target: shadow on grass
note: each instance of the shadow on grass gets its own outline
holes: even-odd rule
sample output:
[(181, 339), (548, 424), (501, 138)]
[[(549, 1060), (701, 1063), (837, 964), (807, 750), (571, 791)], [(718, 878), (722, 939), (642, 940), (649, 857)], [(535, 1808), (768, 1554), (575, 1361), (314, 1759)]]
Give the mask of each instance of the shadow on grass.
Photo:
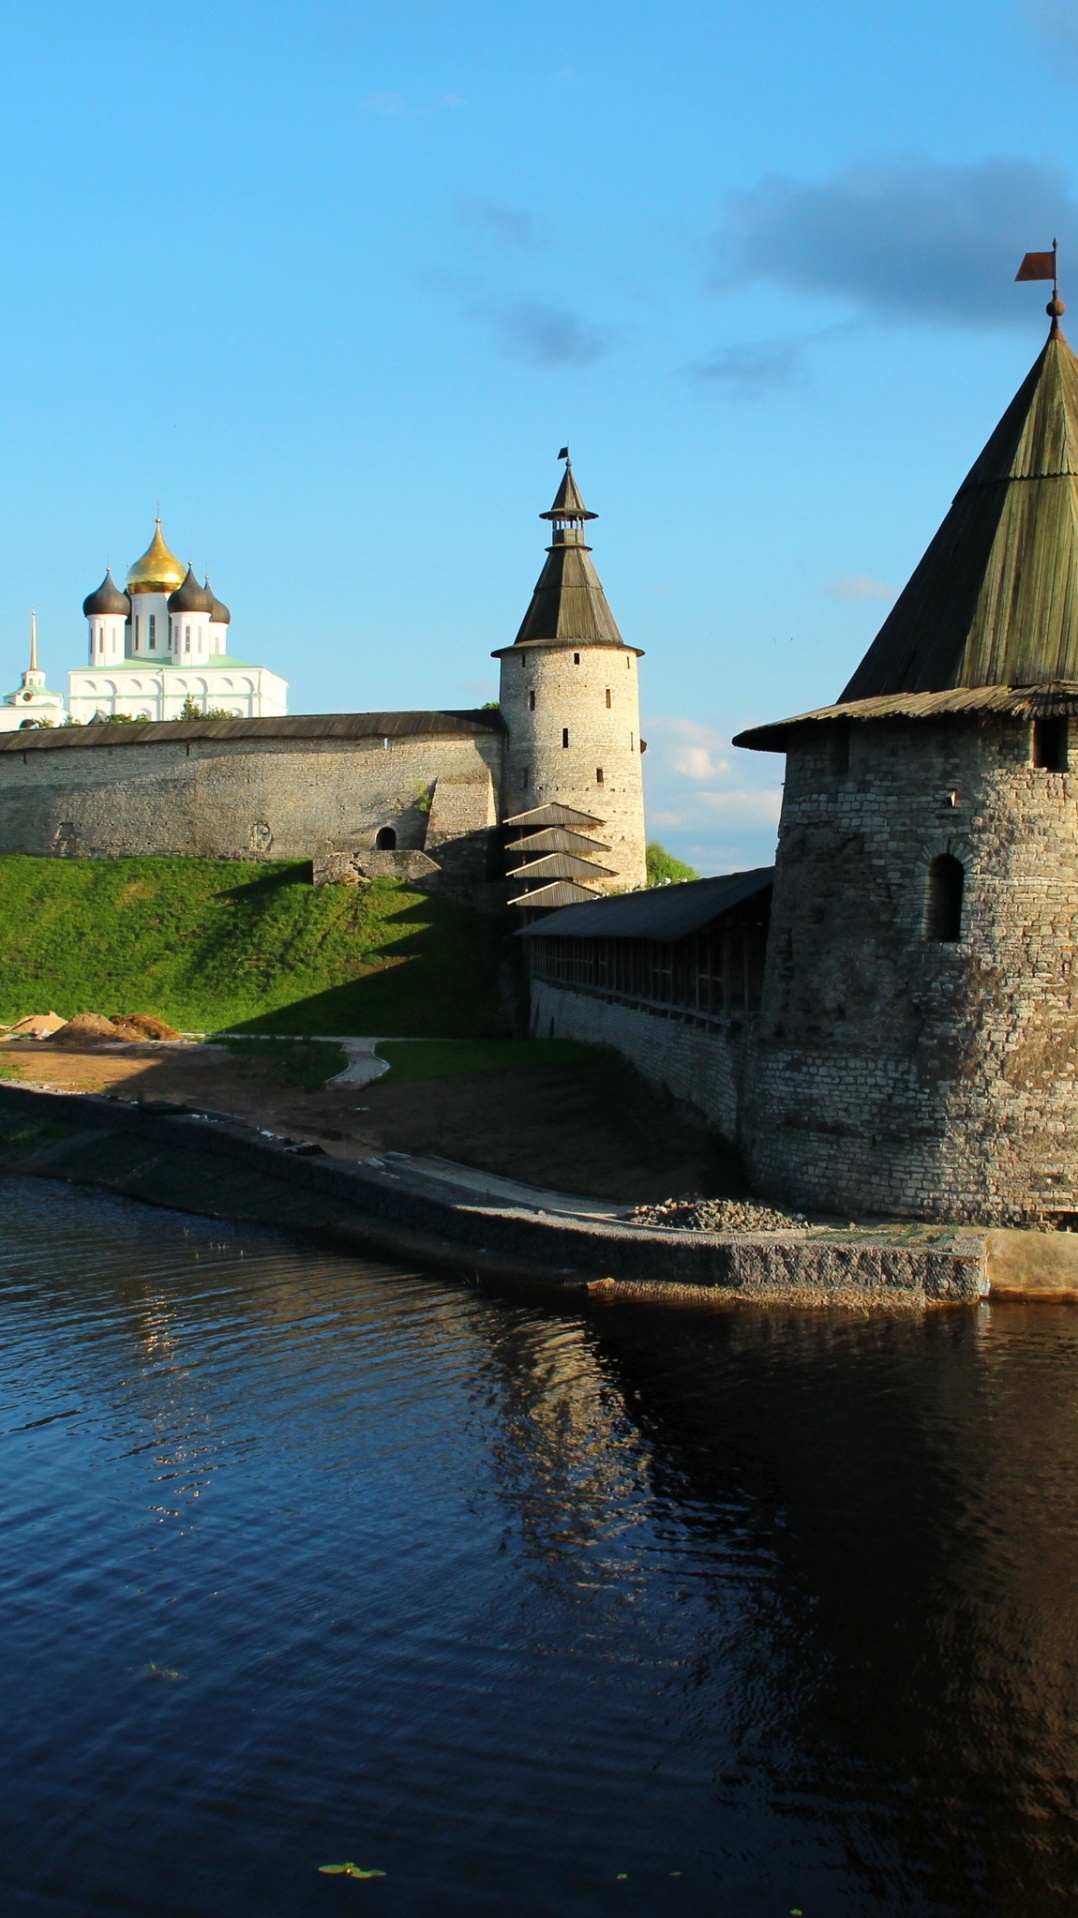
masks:
[[(413, 898), (391, 917), (392, 943), (370, 950), (357, 938), (353, 978), (232, 1021), (218, 1029), (243, 1034), (282, 1034), (342, 1036), (369, 1035), (433, 1038), (488, 1038), (496, 1032), (496, 979), (500, 936), (497, 929), (451, 901)], [(280, 875), (276, 883), (288, 883), (288, 875)]]

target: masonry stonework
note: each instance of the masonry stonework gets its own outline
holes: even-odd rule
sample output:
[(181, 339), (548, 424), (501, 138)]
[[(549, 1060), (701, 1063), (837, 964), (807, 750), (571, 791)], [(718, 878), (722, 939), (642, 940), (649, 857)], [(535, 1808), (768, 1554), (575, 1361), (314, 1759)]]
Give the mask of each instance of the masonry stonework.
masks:
[(389, 828), (400, 851), (425, 849), (432, 824), (439, 853), (464, 861), (473, 876), (486, 877), (494, 792), (500, 780), (503, 741), (496, 715), (478, 717), (456, 735), (396, 734), (367, 730), (356, 715), (351, 738), (339, 736), (344, 722), (332, 715), (322, 737), (314, 720), (205, 722), (132, 728), (109, 727), (0, 737), (0, 852), (101, 858), (150, 854), (275, 860), (310, 858), (343, 841), (373, 846), (379, 832)]
[[(844, 1211), (1002, 1224), (1078, 1216), (1078, 1130), (1074, 1122), (1078, 1051), (1078, 777), (1033, 765), (1029, 721), (971, 716), (851, 724), (847, 765), (845, 725), (807, 729), (790, 742), (764, 995), (743, 1126), (750, 1166), (761, 1189), (798, 1204)], [(930, 866), (945, 854), (965, 869), (958, 938), (933, 937), (929, 906)]]
[(745, 1070), (748, 1021), (713, 1022), (706, 1027), (595, 993), (560, 987), (540, 978), (531, 979), (531, 1036), (568, 1038), (610, 1047), (628, 1060), (651, 1083), (695, 1107), (728, 1139), (735, 1139)]

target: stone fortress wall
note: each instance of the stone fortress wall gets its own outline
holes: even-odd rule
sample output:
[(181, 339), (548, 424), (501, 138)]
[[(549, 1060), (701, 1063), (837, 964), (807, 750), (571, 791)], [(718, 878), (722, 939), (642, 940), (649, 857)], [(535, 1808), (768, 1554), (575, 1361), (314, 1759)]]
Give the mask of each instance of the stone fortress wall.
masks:
[(281, 860), (337, 856), (342, 869), (321, 876), (346, 877), (349, 861), (373, 852), (378, 834), (393, 834), (394, 851), (380, 854), (378, 870), (419, 878), (415, 853), (465, 879), (486, 880), (505, 737), (497, 713), (421, 713), (115, 725), (0, 735), (0, 853), (106, 858), (147, 854)]
[[(750, 1168), (761, 1189), (799, 1204), (849, 1212), (1005, 1223), (1078, 1217), (1078, 1019), (1078, 775), (1033, 764), (1031, 722), (983, 715), (812, 726), (790, 737), (764, 1000), (754, 1041), (743, 1130)], [(965, 870), (958, 938), (933, 936), (929, 867), (948, 854)], [(1065, 720), (1074, 764), (1078, 722)]]

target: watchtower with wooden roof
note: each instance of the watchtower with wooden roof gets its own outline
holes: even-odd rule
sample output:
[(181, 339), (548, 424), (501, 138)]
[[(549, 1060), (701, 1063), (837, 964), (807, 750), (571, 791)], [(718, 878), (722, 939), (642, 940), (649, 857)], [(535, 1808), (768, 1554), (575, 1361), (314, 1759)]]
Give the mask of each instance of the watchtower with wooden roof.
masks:
[(823, 1210), (977, 1222), (1078, 1224), (1078, 441), (1078, 363), (1059, 326), (1063, 303), (1052, 297), (1050, 334), (1043, 350), (961, 487), (942, 525), (837, 704), (740, 735), (737, 744), (788, 756), (762, 1012), (745, 1134), (749, 1161), (762, 1188)]
[[(540, 516), (552, 525), (551, 546), (514, 644), (493, 653), (500, 662), (500, 710), (507, 730), (500, 816), (523, 832), (513, 850), (514, 874), (521, 886), (517, 904), (557, 905), (598, 892), (636, 888), (647, 883), (637, 660), (643, 655), (622, 640), (586, 543), (585, 525), (598, 517), (585, 506), (566, 450), (565, 470), (551, 509)], [(539, 899), (539, 888), (558, 890)]]

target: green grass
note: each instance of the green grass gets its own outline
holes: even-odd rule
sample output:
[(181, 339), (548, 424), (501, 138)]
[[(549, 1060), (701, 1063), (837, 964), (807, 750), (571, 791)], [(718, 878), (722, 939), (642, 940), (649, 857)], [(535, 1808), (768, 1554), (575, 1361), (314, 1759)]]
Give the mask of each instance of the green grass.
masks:
[(325, 1041), (298, 1041), (258, 1037), (238, 1038), (229, 1036), (223, 1042), (229, 1052), (238, 1058), (254, 1062), (274, 1084), (297, 1090), (316, 1090), (347, 1067), (347, 1054), (340, 1045)]
[(377, 1048), (378, 1054), (389, 1062), (391, 1071), (366, 1090), (375, 1090), (379, 1084), (401, 1083), (467, 1073), (589, 1065), (602, 1062), (609, 1055), (601, 1048), (570, 1040), (490, 1040), (475, 1042), (422, 1040), (412, 1043), (386, 1043)]
[(342, 1034), (370, 1033), (481, 1036), (493, 1031), (498, 932), (463, 906), (410, 891), (395, 882), (376, 882), (367, 887), (310, 886), (308, 866), (175, 858), (139, 858), (99, 861), (4, 856), (0, 858), (0, 1021), (12, 1022), (28, 1013), (52, 1009), (69, 1018), (79, 1011), (152, 1013), (183, 1030)]

